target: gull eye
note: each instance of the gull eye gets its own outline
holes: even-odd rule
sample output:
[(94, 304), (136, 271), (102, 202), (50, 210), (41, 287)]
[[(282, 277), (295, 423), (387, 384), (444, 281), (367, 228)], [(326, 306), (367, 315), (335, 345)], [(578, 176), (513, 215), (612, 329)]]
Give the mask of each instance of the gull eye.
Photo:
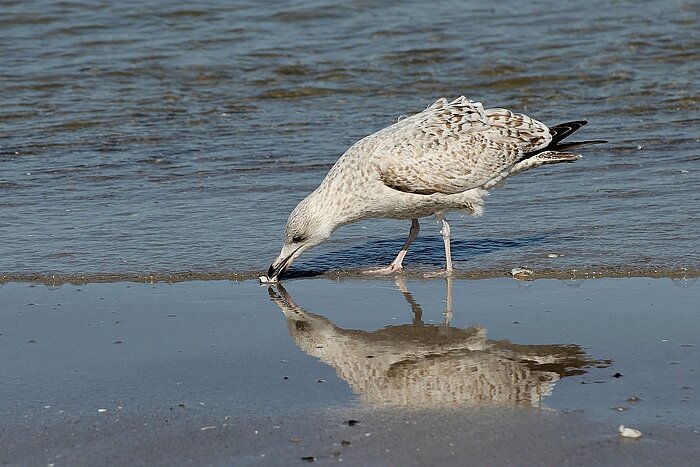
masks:
[(303, 241), (304, 241), (305, 237), (302, 235), (294, 235), (292, 238), (292, 242), (295, 243), (299, 243)]

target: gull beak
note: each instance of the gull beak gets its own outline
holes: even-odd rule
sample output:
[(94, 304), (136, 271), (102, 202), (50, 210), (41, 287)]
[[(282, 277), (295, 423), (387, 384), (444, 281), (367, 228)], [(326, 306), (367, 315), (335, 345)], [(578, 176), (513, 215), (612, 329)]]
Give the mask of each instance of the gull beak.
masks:
[(286, 269), (283, 262), (279, 263), (272, 263), (269, 268), (267, 272), (267, 280), (270, 282), (277, 282), (279, 277), (284, 271)]
[(270, 280), (276, 279), (279, 274), (282, 271), (276, 267), (274, 263), (272, 264), (271, 264), (267, 272), (267, 278)]
[(290, 254), (282, 259), (278, 257), (276, 261), (271, 264), (267, 272), (267, 277), (265, 282), (278, 282), (279, 277), (284, 274), (289, 266), (292, 262), (295, 257), (295, 253), (299, 250), (298, 248)]
[(260, 277), (260, 281), (263, 283), (275, 283), (279, 281), (279, 277), (284, 271), (286, 269), (283, 263), (278, 263), (276, 262), (271, 264), (267, 272), (267, 276)]

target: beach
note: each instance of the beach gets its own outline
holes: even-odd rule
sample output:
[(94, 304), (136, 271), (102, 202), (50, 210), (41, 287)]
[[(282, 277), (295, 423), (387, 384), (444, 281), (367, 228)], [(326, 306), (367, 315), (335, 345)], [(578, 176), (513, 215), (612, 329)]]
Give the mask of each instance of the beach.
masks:
[[(28, 465), (286, 465), (309, 462), (375, 465), (473, 462), (478, 465), (640, 465), (693, 465), (699, 452), (697, 304), (700, 293), (695, 279), (599, 279), (582, 281), (493, 279), (477, 280), (360, 279), (292, 279), (280, 287), (262, 287), (253, 281), (197, 281), (168, 284), (116, 283), (50, 286), (11, 282), (0, 287), (2, 303), (0, 347), (3, 356), (2, 415), (0, 463)], [(641, 439), (624, 439), (617, 433), (620, 424), (641, 430)]]
[[(13, 466), (230, 465), (348, 464), (353, 465), (696, 465), (699, 454), (700, 188), (697, 78), (700, 74), (700, 9), (691, 1), (642, 2), (593, 0), (575, 6), (561, 2), (332, 2), (328, 0), (207, 2), (26, 2), (4, 1), (0, 18), (0, 259), (0, 464)], [(409, 235), (410, 219), (369, 219), (340, 227), (329, 240), (295, 260), (280, 283), (261, 286), (258, 280), (279, 254), (289, 213), (319, 185), (339, 157), (356, 142), (445, 98), (479, 101), (485, 109), (505, 108), (553, 127), (566, 122), (589, 122), (566, 141), (607, 141), (580, 148), (580, 161), (532, 169), (490, 190), (481, 218), (448, 212), (454, 273), (441, 279), (446, 263), (441, 227), (426, 216), (398, 275), (380, 277), (366, 272), (390, 264)]]

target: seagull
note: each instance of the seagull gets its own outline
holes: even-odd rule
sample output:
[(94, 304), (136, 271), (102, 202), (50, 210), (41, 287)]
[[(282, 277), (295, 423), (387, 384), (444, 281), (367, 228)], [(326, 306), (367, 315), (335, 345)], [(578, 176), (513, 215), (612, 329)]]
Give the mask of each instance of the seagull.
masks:
[(584, 145), (607, 142), (599, 140), (563, 143), (564, 139), (587, 123), (583, 120), (564, 123), (550, 127), (528, 116), (502, 108), (484, 108), (482, 104), (462, 96), (451, 101), (441, 98), (421, 112), (405, 118), (355, 143), (339, 158), (318, 187), (295, 207), (287, 220), (281, 252), (268, 269), (267, 275), (260, 278), (261, 282), (277, 282), (291, 264), (305, 251), (329, 239), (332, 233), (341, 226), (370, 218), (411, 219), (411, 225), (408, 238), (392, 263), (387, 267), (370, 271), (379, 274), (390, 274), (402, 270), (404, 257), (420, 230), (419, 218), (434, 215), (441, 226), (446, 258), (446, 275), (453, 272), (450, 244), (451, 229), (446, 219), (446, 212), (459, 211), (472, 216), (482, 216), (484, 201), (489, 189), (501, 185), (507, 177), (541, 165), (574, 162), (582, 156), (568, 151)]

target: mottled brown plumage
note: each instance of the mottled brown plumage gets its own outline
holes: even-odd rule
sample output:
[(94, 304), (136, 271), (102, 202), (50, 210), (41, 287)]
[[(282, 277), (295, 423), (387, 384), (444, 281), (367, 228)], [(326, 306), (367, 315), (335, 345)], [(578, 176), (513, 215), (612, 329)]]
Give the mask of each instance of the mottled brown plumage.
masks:
[(471, 101), (462, 96), (450, 102), (440, 99), (423, 111), (400, 121), (360, 140), (345, 152), (331, 169), (319, 187), (297, 206), (288, 219), (282, 251), (270, 268), (266, 279), (273, 281), (304, 251), (328, 239), (333, 231), (342, 225), (369, 218), (412, 219), (411, 235), (395, 260), (388, 268), (376, 272), (393, 272), (401, 269), (406, 250), (419, 231), (418, 218), (434, 214), (442, 224), (448, 271), (452, 270), (449, 240), (450, 228), (444, 216), (447, 211), (458, 210), (474, 216), (482, 215), (486, 192), (509, 176), (540, 165), (575, 161), (581, 157), (563, 150), (600, 141), (560, 144), (561, 140), (587, 122), (581, 121), (567, 123), (550, 128), (535, 119), (500, 108), (484, 109), (481, 103)]

